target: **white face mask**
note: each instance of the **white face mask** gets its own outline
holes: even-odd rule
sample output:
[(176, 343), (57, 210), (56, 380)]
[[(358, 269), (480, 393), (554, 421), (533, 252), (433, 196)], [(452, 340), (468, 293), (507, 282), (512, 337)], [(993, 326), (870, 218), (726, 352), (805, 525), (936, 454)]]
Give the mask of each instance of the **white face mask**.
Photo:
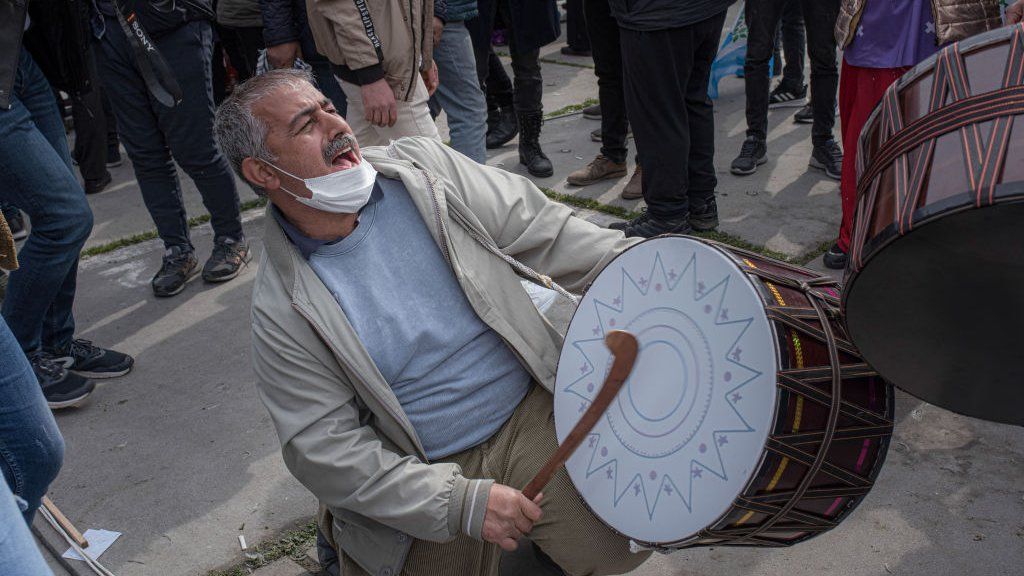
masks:
[(299, 202), (315, 209), (335, 213), (356, 213), (365, 206), (369, 199), (375, 183), (377, 172), (366, 160), (362, 159), (352, 168), (309, 179), (302, 179), (286, 171), (267, 161), (272, 166), (281, 172), (304, 182), (306, 188), (313, 194), (311, 198), (302, 197), (292, 192), (283, 186), (281, 188), (291, 195)]

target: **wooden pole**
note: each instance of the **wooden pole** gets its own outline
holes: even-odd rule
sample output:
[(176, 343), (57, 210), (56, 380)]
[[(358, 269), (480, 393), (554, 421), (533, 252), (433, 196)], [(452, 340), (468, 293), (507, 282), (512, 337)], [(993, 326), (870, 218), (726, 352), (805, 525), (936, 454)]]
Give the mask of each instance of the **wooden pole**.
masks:
[(42, 504), (53, 516), (58, 523), (79, 546), (84, 549), (88, 547), (89, 543), (67, 518), (45, 494), (42, 498)]

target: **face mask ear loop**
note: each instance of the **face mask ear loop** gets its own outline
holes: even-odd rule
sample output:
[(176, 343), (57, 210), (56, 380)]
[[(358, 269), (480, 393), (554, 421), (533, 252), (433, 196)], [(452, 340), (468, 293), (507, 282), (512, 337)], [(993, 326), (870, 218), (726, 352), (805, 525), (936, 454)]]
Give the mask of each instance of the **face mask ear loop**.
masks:
[[(304, 180), (279, 167), (272, 162), (266, 159), (262, 158), (257, 158), (266, 163), (275, 169), (297, 180), (305, 182)], [(301, 203), (301, 200), (308, 200), (307, 198), (299, 196), (282, 185), (281, 184), (280, 188), (293, 197), (297, 201)]]

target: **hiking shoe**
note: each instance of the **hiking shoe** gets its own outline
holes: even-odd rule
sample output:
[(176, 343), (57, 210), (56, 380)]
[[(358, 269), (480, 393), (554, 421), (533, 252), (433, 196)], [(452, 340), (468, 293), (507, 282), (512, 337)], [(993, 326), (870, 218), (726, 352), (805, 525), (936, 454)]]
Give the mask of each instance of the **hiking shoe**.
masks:
[(203, 279), (209, 282), (222, 282), (235, 278), (251, 258), (245, 238), (238, 240), (225, 236), (216, 237), (214, 247), (210, 257), (204, 265), (202, 273)]
[(797, 88), (793, 88), (781, 83), (770, 93), (768, 109), (792, 107), (800, 107), (804, 105), (806, 100), (807, 88), (806, 83)]
[(690, 224), (688, 215), (676, 219), (664, 220), (651, 217), (645, 210), (641, 215), (631, 221), (622, 223), (613, 223), (609, 228), (622, 230), (626, 237), (635, 237), (650, 238), (666, 234), (690, 234), (693, 230)]
[(804, 124), (813, 124), (813, 108), (811, 102), (805, 105), (798, 111), (794, 115), (794, 122)]
[(567, 182), (572, 185), (579, 186), (586, 186), (602, 180), (619, 178), (627, 174), (627, 166), (625, 162), (615, 162), (601, 154), (598, 154), (595, 159), (586, 166), (571, 173), (567, 178)]
[(837, 180), (841, 180), (841, 173), (843, 153), (834, 140), (830, 140), (822, 144), (815, 145), (808, 165), (812, 168), (823, 170), (828, 177)]
[(135, 360), (127, 354), (94, 346), (91, 341), (75, 338), (65, 350), (54, 350), (48, 352), (52, 360), (67, 369), (81, 376), (96, 379), (102, 379), (118, 377), (127, 374), (131, 369)]
[(168, 297), (180, 293), (184, 288), (186, 283), (199, 273), (198, 262), (193, 250), (187, 250), (179, 246), (173, 246), (166, 249), (161, 269), (154, 277), (151, 283), (155, 297)]
[(550, 160), (543, 151), (539, 142), (543, 117), (541, 112), (518, 113), (518, 120), (521, 130), (518, 147), (520, 163), (526, 166), (529, 173), (536, 177), (549, 177), (553, 175), (553, 167)]
[[(602, 143), (603, 141), (602, 133), (601, 128), (597, 128), (592, 130), (590, 134), (590, 138), (593, 142)], [(627, 141), (633, 138), (633, 133), (631, 127), (627, 126), (627, 133), (626, 137)]]
[(627, 200), (643, 199), (642, 180), (642, 169), (640, 165), (637, 165), (630, 179), (620, 194), (620, 198)]
[(600, 120), (602, 116), (600, 103), (585, 107), (582, 111), (582, 114), (584, 118), (595, 120)]
[(30, 363), (41, 387), (50, 409), (54, 410), (72, 407), (80, 404), (91, 394), (95, 387), (95, 383), (77, 374), (70, 372), (61, 364), (55, 361), (47, 354), (41, 350), (28, 355)]
[(711, 231), (717, 229), (719, 223), (716, 198), (712, 195), (702, 204), (692, 201), (690, 203), (690, 224), (695, 231)]
[(824, 263), (827, 268), (840, 270), (846, 267), (848, 260), (848, 253), (839, 248), (838, 243), (834, 243), (826, 252), (823, 256)]
[(749, 175), (755, 173), (758, 165), (766, 163), (766, 146), (765, 142), (754, 137), (748, 137), (742, 145), (740, 153), (733, 161), (729, 170), (734, 174), (739, 175)]
[(24, 217), (19, 209), (12, 209), (9, 211), (4, 211), (3, 216), (7, 222), (9, 228), (15, 241), (21, 240), (27, 237), (29, 233), (24, 222)]

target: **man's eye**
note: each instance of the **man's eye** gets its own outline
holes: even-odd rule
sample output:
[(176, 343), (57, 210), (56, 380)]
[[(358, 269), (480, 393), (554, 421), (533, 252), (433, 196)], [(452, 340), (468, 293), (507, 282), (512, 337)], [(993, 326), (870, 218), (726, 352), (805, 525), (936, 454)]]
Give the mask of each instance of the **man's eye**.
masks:
[(339, 115), (338, 111), (335, 108), (331, 107), (324, 110), (328, 113), (336, 115)]

